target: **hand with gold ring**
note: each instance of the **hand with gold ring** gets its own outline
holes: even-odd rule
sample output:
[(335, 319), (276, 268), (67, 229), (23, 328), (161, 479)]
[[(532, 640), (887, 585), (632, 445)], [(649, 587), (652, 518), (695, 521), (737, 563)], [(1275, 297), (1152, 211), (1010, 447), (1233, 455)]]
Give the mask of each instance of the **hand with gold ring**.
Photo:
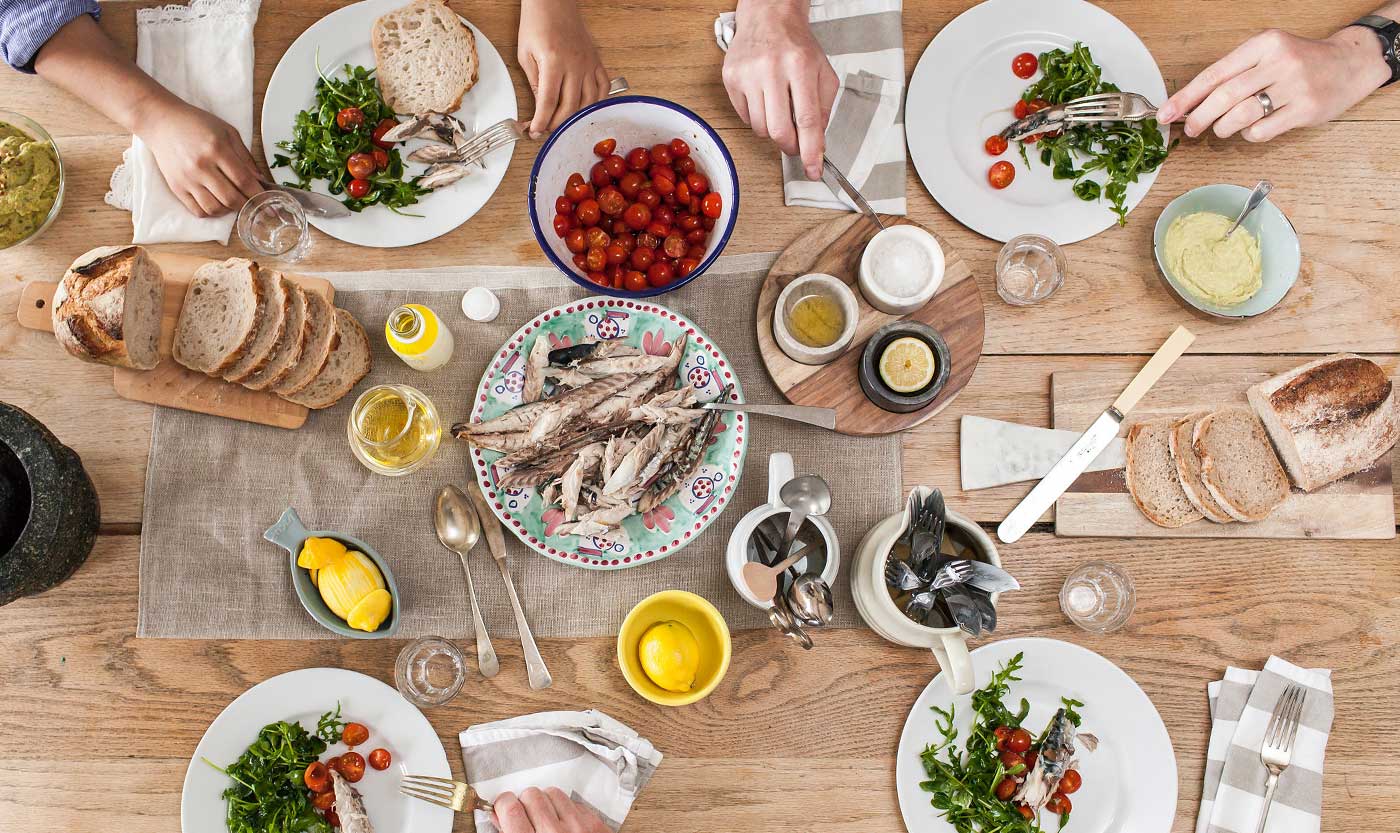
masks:
[(1391, 75), (1374, 32), (1356, 26), (1345, 28), (1328, 38), (1313, 40), (1273, 29), (1256, 35), (1199, 74), (1158, 109), (1158, 122), (1166, 124), (1185, 118), (1185, 135), (1196, 138), (1210, 128), (1221, 139), (1238, 133), (1249, 142), (1265, 142), (1291, 129), (1321, 124), (1338, 116), (1389, 80)]

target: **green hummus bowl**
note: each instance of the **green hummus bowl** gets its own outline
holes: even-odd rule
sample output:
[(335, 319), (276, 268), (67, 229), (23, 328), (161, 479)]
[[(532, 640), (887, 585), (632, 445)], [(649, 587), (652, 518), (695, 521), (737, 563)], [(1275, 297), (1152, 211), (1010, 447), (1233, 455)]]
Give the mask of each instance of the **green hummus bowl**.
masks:
[(49, 133), (32, 119), (15, 112), (0, 110), (0, 249), (12, 248), (35, 238), (51, 224), (61, 209), (64, 191), (64, 171), (57, 147)]

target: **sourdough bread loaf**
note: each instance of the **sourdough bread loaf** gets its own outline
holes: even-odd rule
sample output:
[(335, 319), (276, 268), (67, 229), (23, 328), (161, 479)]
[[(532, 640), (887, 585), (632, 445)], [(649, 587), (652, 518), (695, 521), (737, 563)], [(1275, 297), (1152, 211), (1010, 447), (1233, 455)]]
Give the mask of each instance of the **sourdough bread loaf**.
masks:
[(338, 332), (335, 308), (320, 294), (313, 292), (305, 292), (306, 306), (306, 318), (303, 348), (298, 358), (281, 379), (269, 388), (274, 392), (283, 396), (296, 393), (311, 383), (324, 367), (337, 342)]
[(1295, 486), (1308, 492), (1373, 465), (1400, 439), (1400, 408), (1393, 384), (1379, 364), (1353, 354), (1339, 354), (1313, 361), (1249, 388), (1247, 399), (1264, 425)]
[(254, 337), (238, 359), (223, 375), (226, 380), (241, 383), (266, 363), (283, 332), (286, 322), (289, 302), (283, 276), (279, 272), (258, 268), (258, 280), (265, 299), (262, 315), (257, 323)]
[(1235, 520), (1209, 493), (1202, 479), (1200, 461), (1193, 448), (1193, 437), (1196, 423), (1208, 413), (1203, 411), (1174, 420), (1169, 437), (1169, 450), (1182, 488), (1191, 504), (1209, 520), (1218, 523), (1229, 523)]
[(371, 365), (370, 343), (364, 329), (350, 313), (342, 309), (336, 309), (335, 313), (338, 336), (338, 342), (321, 371), (308, 385), (296, 392), (285, 397), (289, 401), (315, 409), (330, 407), (345, 395), (369, 372)]
[(442, 0), (417, 0), (382, 16), (375, 21), (371, 34), (371, 42), (376, 60), (378, 84), (387, 104), (398, 113), (420, 113), (428, 111), (451, 113), (460, 107), (462, 96), (477, 82), (479, 65), (474, 33)]
[(1201, 519), (1202, 515), (1189, 500), (1183, 489), (1169, 450), (1169, 445), (1173, 422), (1171, 417), (1136, 423), (1131, 426), (1126, 438), (1126, 480), (1131, 497), (1141, 512), (1153, 523), (1166, 528), (1177, 528)]
[(142, 246), (96, 247), (75, 260), (59, 283), (51, 305), (52, 324), (57, 341), (71, 354), (86, 361), (144, 370), (154, 368), (159, 361), (159, 344), (164, 298), (164, 280), (162, 272)]
[(173, 353), (177, 362), (188, 368), (211, 375), (221, 375), (240, 359), (256, 335), (258, 323), (264, 313), (265, 299), (256, 264), (243, 258), (231, 258), (221, 262), (204, 264), (195, 271), (186, 293), (177, 323)]
[(1287, 476), (1260, 422), (1250, 410), (1240, 408), (1212, 412), (1198, 421), (1193, 433), (1193, 449), (1200, 459), (1202, 480), (1210, 496), (1236, 520), (1251, 522), (1262, 520), (1288, 497), (1290, 490)]

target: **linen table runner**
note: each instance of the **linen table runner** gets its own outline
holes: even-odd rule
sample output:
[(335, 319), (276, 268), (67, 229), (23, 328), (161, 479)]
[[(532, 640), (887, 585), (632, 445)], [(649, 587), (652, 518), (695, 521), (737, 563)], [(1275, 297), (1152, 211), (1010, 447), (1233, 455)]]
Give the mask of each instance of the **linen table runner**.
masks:
[[(303, 428), (292, 431), (157, 407), (147, 475), (141, 549), (138, 635), (146, 637), (288, 639), (332, 637), (302, 610), (290, 583), (287, 553), (261, 537), (287, 506), (295, 507), (308, 528), (345, 532), (370, 542), (389, 562), (402, 596), (403, 618), (398, 637), (437, 634), (456, 638), (471, 633), (470, 610), (459, 560), (438, 542), (429, 516), (432, 497), (443, 484), (470, 482), (466, 443), (447, 436), (433, 461), (406, 477), (387, 477), (370, 472), (351, 455), (345, 424), (355, 396), (371, 384), (401, 381), (425, 392), (438, 408), (445, 427), (464, 418), (486, 363), (517, 328), (545, 309), (589, 295), (551, 268), (455, 267), (447, 269), (328, 275), (337, 288), (336, 303), (353, 313), (371, 335), (375, 366), (365, 381), (333, 408), (312, 412)], [(833, 485), (834, 505), (830, 515), (843, 545), (841, 575), (834, 587), (837, 627), (859, 624), (846, 576), (864, 531), (901, 505), (901, 457), (898, 437), (856, 438), (771, 418), (751, 417), (751, 439), (743, 475), (731, 505), (688, 547), (660, 561), (618, 571), (592, 571), (556, 563), (505, 534), (511, 571), (537, 637), (613, 635), (627, 611), (641, 598), (665, 588), (693, 590), (717, 605), (733, 629), (770, 627), (765, 614), (741, 601), (726, 577), (722, 558), (731, 531), (746, 512), (767, 501), (767, 457), (776, 450), (792, 453), (797, 473), (820, 473)], [(758, 357), (754, 315), (758, 287), (774, 258), (773, 254), (721, 258), (703, 278), (658, 300), (695, 321), (730, 357), (749, 402), (783, 402)], [(388, 312), (408, 301), (427, 304), (453, 332), (456, 347), (452, 362), (433, 374), (414, 371), (389, 351), (382, 334)], [(502, 579), (483, 541), (468, 559), (488, 630), (493, 638), (517, 638)], [(470, 322), (459, 311), (462, 293), (476, 284), (490, 287), (501, 297), (502, 314), (489, 324)]]

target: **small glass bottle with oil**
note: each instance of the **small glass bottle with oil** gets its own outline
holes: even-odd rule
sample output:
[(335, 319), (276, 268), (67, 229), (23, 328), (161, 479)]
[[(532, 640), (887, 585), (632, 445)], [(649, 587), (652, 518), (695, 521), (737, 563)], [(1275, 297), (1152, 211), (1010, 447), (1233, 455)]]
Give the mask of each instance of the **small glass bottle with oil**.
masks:
[(434, 405), (422, 392), (405, 385), (380, 385), (364, 390), (352, 408), (348, 421), (347, 432), (351, 447), (358, 460), (372, 471), (389, 476), (404, 476), (427, 463), (435, 455), (440, 443), (442, 430), (439, 415)]
[(421, 304), (404, 304), (392, 311), (386, 320), (385, 331), (386, 339), (392, 351), (411, 367), (420, 371), (433, 371), (443, 366), (452, 356), (454, 349), (454, 340), (451, 333), (431, 309)]

